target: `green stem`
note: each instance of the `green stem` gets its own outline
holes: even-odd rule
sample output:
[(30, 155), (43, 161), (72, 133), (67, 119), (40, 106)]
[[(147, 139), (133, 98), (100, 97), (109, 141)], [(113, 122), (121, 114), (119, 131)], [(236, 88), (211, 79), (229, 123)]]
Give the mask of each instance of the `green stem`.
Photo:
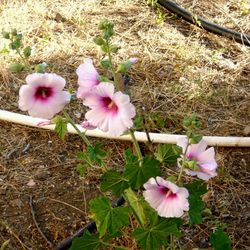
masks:
[(187, 157), (186, 159), (186, 155), (189, 145), (190, 147), (190, 140), (188, 137), (187, 145), (184, 152), (183, 156), (182, 165), (181, 163), (181, 168), (177, 181), (178, 184), (180, 182), (184, 169), (185, 164)]
[(109, 52), (107, 52), (110, 63), (111, 70), (113, 78), (114, 78), (114, 83), (116, 78), (115, 70), (113, 66), (112, 57), (110, 47), (109, 41), (107, 39), (106, 43), (107, 41), (108, 51)]
[(18, 54), (25, 65), (31, 72), (32, 70), (32, 69), (27, 59), (24, 57), (23, 56), (20, 51), (19, 49), (16, 49), (17, 54)]
[(175, 250), (174, 238), (172, 234), (170, 236), (170, 245), (171, 243), (170, 248), (171, 250)]
[(88, 139), (87, 138), (85, 134), (86, 133), (81, 132), (76, 125), (72, 119), (64, 109), (63, 112), (65, 116), (65, 117), (70, 124), (71, 124), (78, 134), (82, 139), (87, 146), (92, 146)]
[(137, 155), (139, 159), (139, 161), (142, 161), (143, 157), (141, 152), (140, 147), (135, 137), (134, 132), (132, 129), (129, 129), (130, 134), (135, 148)]

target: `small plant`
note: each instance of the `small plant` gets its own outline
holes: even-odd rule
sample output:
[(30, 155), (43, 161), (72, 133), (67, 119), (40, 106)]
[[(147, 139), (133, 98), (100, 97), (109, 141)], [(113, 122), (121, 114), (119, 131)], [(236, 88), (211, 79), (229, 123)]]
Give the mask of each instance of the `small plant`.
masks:
[[(144, 117), (138, 116), (135, 120), (136, 110), (129, 95), (125, 93), (126, 87), (123, 81), (122, 75), (128, 72), (137, 59), (133, 58), (128, 59), (116, 66), (113, 62), (113, 57), (117, 52), (119, 48), (112, 44), (112, 38), (115, 32), (113, 23), (106, 20), (99, 24), (100, 35), (93, 40), (100, 48), (104, 55), (100, 63), (101, 67), (106, 70), (106, 75), (100, 75), (95, 67), (92, 59), (88, 58), (77, 68), (76, 73), (78, 77), (78, 89), (76, 93), (63, 90), (66, 84), (66, 79), (52, 73), (33, 73), (27, 76), (25, 85), (20, 88), (19, 95), (19, 106), (21, 110), (26, 111), (32, 116), (49, 119), (41, 124), (56, 123), (55, 130), (63, 140), (69, 123), (76, 130), (86, 147), (85, 151), (77, 154), (78, 163), (77, 170), (82, 177), (90, 167), (100, 167), (103, 172), (101, 179), (101, 189), (103, 193), (110, 192), (116, 197), (121, 196), (125, 199), (125, 204), (119, 207), (113, 207), (107, 195), (100, 196), (89, 201), (91, 217), (95, 220), (98, 232), (95, 234), (85, 231), (82, 237), (75, 239), (70, 250), (89, 249), (129, 249), (122, 245), (116, 245), (114, 239), (121, 236), (129, 231), (139, 247), (146, 250), (167, 249), (177, 249), (177, 239), (182, 236), (182, 224), (193, 226), (202, 222), (202, 213), (205, 209), (205, 204), (201, 197), (208, 191), (206, 182), (217, 175), (217, 164), (215, 158), (215, 151), (213, 147), (207, 148), (207, 144), (196, 131), (200, 125), (194, 115), (185, 119), (182, 125), (187, 134), (180, 137), (176, 145), (152, 145), (148, 153), (142, 154), (140, 147), (135, 135), (134, 130), (139, 127), (144, 130)], [(90, 142), (85, 133), (81, 132), (64, 108), (77, 98), (83, 101), (83, 105), (89, 108), (81, 125), (86, 129), (93, 129), (97, 128), (113, 137), (121, 136), (125, 133), (129, 133), (133, 142), (135, 153), (129, 148), (124, 153), (124, 168), (118, 171), (110, 168), (106, 165), (107, 154), (100, 144), (94, 145)], [(223, 249), (231, 249), (230, 241), (222, 229), (218, 228), (210, 235), (211, 243), (216, 250)], [(172, 175), (166, 175), (166, 168), (176, 168)], [(17, 48), (21, 55), (19, 42)], [(11, 36), (12, 42), (17, 38)], [(62, 111), (61, 115), (55, 115)], [(129, 225), (132, 220), (133, 226)]]
[(245, 0), (243, 0), (241, 3), (241, 7), (242, 11), (241, 9), (241, 15), (244, 16), (250, 14), (250, 3)]
[[(2, 33), (3, 38), (9, 40), (9, 49), (15, 51), (19, 56), (22, 62), (12, 63), (9, 67), (12, 72), (20, 72), (24, 70), (27, 70), (32, 71), (32, 68), (29, 62), (29, 59), (31, 55), (32, 50), (31, 46), (24, 47), (23, 44), (22, 40), (24, 36), (15, 29), (13, 29), (9, 32), (3, 30)], [(45, 71), (46, 64), (42, 63), (40, 64), (39, 64), (34, 67), (35, 71), (40, 73), (44, 73)], [(6, 52), (10, 52), (7, 49)]]

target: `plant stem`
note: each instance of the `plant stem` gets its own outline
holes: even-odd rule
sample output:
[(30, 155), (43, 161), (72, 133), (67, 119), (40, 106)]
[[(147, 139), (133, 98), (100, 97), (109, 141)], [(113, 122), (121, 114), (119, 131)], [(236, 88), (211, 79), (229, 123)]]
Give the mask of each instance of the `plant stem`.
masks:
[(29, 63), (25, 57), (23, 57), (23, 56), (18, 48), (16, 50), (17, 54), (18, 54), (25, 65), (31, 72), (32, 70), (32, 69)]
[(110, 47), (109, 41), (107, 38), (106, 42), (108, 47), (108, 51), (107, 52), (110, 64), (110, 66), (113, 78), (115, 83), (116, 83), (116, 75), (113, 65), (111, 52)]
[(186, 155), (189, 145), (190, 147), (190, 140), (188, 137), (187, 145), (184, 152), (183, 156), (182, 165), (181, 163), (181, 168), (177, 181), (178, 184), (180, 182), (183, 172), (185, 164), (187, 157), (186, 159)]
[(87, 146), (92, 146), (88, 139), (87, 138), (85, 134), (86, 133), (81, 132), (76, 125), (72, 119), (64, 109), (63, 112), (65, 116), (65, 117), (70, 124), (71, 124), (78, 134), (82, 139)]
[(132, 129), (129, 129), (130, 134), (135, 148), (137, 155), (139, 159), (139, 161), (142, 161), (143, 157), (141, 152), (140, 147), (135, 137), (134, 132)]
[(170, 248), (171, 250), (175, 250), (174, 238), (172, 234), (170, 236), (170, 245), (171, 243)]

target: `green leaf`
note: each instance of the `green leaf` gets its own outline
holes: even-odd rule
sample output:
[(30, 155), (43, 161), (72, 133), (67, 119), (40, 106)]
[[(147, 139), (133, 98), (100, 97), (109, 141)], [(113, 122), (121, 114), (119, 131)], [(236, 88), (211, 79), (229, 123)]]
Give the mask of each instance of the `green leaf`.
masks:
[(155, 154), (156, 159), (160, 162), (162, 163), (169, 164), (176, 164), (177, 162), (177, 158), (179, 158), (182, 151), (181, 147), (177, 146), (178, 145), (166, 144), (159, 144), (157, 148), (157, 152)]
[(135, 229), (132, 235), (136, 240), (138, 244), (142, 249), (147, 250), (158, 250), (161, 246), (165, 246), (167, 242), (167, 236), (172, 235), (179, 237), (181, 234), (178, 228), (179, 224), (179, 221), (175, 219), (170, 219), (160, 218), (155, 225), (151, 225), (147, 228), (139, 228)]
[(106, 44), (105, 44), (101, 46), (102, 51), (106, 53), (110, 52), (109, 51), (109, 46)]
[(143, 122), (143, 117), (141, 116), (136, 116), (136, 118), (134, 120), (134, 129), (137, 130), (142, 129), (143, 128), (144, 120)]
[(195, 129), (200, 127), (200, 124), (197, 118), (193, 113), (191, 116), (184, 118), (183, 123), (184, 128), (187, 129)]
[(10, 49), (15, 50), (16, 50), (21, 47), (21, 41), (20, 40), (16, 40), (12, 42), (9, 44)]
[(23, 64), (19, 63), (14, 63), (10, 65), (9, 68), (12, 72), (17, 73), (23, 71), (25, 67)]
[(94, 42), (98, 45), (100, 46), (106, 44), (105, 40), (101, 37), (99, 36), (95, 38), (94, 37)]
[(75, 238), (72, 243), (70, 250), (82, 250), (86, 249), (91, 250), (98, 250), (102, 246), (102, 242), (99, 238), (98, 235), (92, 234), (89, 233), (89, 231), (85, 231), (82, 237)]
[(120, 73), (124, 74), (130, 69), (133, 64), (130, 60), (128, 60), (118, 65), (117, 72)]
[(119, 47), (115, 45), (111, 45), (110, 47), (110, 51), (113, 53), (117, 53), (120, 48), (121, 47)]
[(146, 223), (146, 217), (144, 212), (143, 203), (145, 202), (138, 198), (134, 191), (130, 188), (129, 188), (124, 191), (124, 195), (126, 200), (129, 204), (136, 218), (140, 224), (141, 225), (145, 225)]
[(201, 196), (207, 192), (207, 188), (205, 183), (201, 181), (196, 181), (194, 182), (189, 184), (183, 185), (188, 189), (189, 193), (189, 198), (188, 196), (189, 204), (189, 221), (190, 225), (199, 224), (202, 222), (202, 218), (201, 213), (204, 207), (204, 203), (202, 200)]
[(98, 79), (100, 82), (112, 82), (108, 77), (104, 76), (99, 76)]
[(42, 63), (35, 66), (35, 72), (40, 73), (45, 73), (46, 64), (44, 63)]
[(94, 146), (88, 146), (87, 149), (87, 154), (92, 163), (94, 162), (100, 165), (101, 165), (102, 161), (103, 158), (106, 157), (107, 153), (101, 149), (102, 145), (101, 144), (97, 144)]
[(151, 177), (155, 177), (161, 175), (160, 170), (160, 162), (156, 160), (152, 157), (150, 156), (146, 156), (144, 157), (142, 162), (139, 162), (137, 157), (133, 156), (132, 152), (131, 155), (126, 157), (129, 157), (125, 167), (124, 177), (128, 179), (130, 184), (132, 188), (138, 189), (139, 188)]
[(122, 227), (127, 226), (129, 223), (128, 212), (129, 214), (129, 208), (127, 207), (122, 207), (112, 208), (110, 203), (107, 197), (99, 197), (101, 198), (96, 198), (91, 200), (90, 203), (90, 209), (93, 219), (95, 220), (100, 237), (104, 236), (107, 232), (108, 231), (112, 234), (119, 231)]
[(17, 28), (16, 30), (15, 28), (11, 30), (11, 32), (12, 36), (16, 36), (17, 34)]
[(66, 134), (68, 130), (67, 128), (67, 124), (66, 120), (62, 117), (61, 116), (57, 116), (51, 121), (56, 124), (55, 129), (55, 130), (58, 134), (60, 138), (60, 139), (64, 140)]
[(4, 250), (7, 249), (10, 242), (10, 239), (9, 239), (5, 241), (4, 241), (0, 247), (0, 250)]
[(102, 67), (106, 69), (112, 68), (111, 67), (111, 63), (109, 59), (102, 59), (104, 60), (100, 60), (102, 61), (100, 62)]
[(129, 248), (121, 246), (117, 246), (116, 248), (115, 246), (115, 250), (131, 250), (131, 248)]
[(231, 244), (231, 242), (227, 234), (220, 228), (218, 228), (215, 232), (210, 235), (210, 241), (215, 250), (230, 250), (232, 249)]
[(190, 137), (190, 140), (191, 144), (196, 144), (200, 142), (203, 136), (199, 134), (196, 134), (192, 133)]
[(128, 188), (129, 186), (128, 180), (125, 178), (124, 178), (122, 174), (114, 170), (110, 170), (108, 171), (102, 175), (101, 180), (102, 178), (101, 187), (101, 191), (105, 192), (106, 191), (111, 190), (114, 196), (120, 196), (124, 190)]
[(10, 33), (5, 31), (2, 31), (2, 34), (3, 38), (8, 39), (10, 38)]
[(131, 149), (126, 149), (124, 154), (125, 160), (127, 164), (131, 164), (138, 161), (138, 158), (133, 154)]
[(88, 167), (88, 164), (77, 164), (76, 169), (77, 171), (80, 175), (82, 178), (84, 176)]
[(25, 58), (26, 58), (30, 57), (31, 53), (31, 47), (30, 46), (26, 47), (23, 51), (23, 54)]

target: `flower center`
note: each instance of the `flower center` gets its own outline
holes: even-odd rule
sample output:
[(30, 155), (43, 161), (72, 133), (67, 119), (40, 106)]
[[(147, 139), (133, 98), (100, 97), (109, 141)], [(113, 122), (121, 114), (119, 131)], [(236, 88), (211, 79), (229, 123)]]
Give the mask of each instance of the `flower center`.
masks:
[(40, 87), (42, 86), (38, 87), (35, 93), (35, 97), (36, 99), (45, 100), (51, 96), (52, 96), (53, 92), (51, 87)]
[(110, 111), (114, 113), (116, 113), (118, 110), (118, 108), (116, 104), (111, 98), (107, 97), (103, 98), (103, 103), (106, 108)]
[(163, 188), (162, 189), (162, 193), (167, 197), (165, 198), (169, 198), (172, 199), (176, 197), (177, 195), (171, 191), (171, 190), (166, 187), (165, 187)]

